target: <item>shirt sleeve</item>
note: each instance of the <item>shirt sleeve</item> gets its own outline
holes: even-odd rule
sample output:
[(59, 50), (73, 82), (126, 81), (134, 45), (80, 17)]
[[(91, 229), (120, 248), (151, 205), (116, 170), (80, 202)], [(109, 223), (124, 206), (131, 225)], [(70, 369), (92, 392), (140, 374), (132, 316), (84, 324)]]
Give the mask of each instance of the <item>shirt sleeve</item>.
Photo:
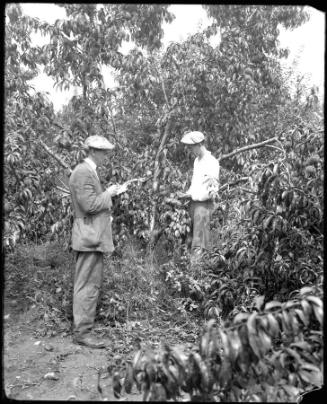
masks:
[(197, 161), (195, 158), (193, 165), (193, 171), (192, 175), (191, 182), (189, 189), (185, 192), (190, 195), (193, 200), (193, 191), (195, 187), (196, 170), (196, 161)]
[(219, 184), (220, 168), (220, 166), (219, 161), (214, 158), (213, 158), (208, 166), (208, 169), (206, 175), (205, 174), (206, 180), (213, 180), (218, 184)]
[(214, 179), (219, 180), (220, 168), (219, 162), (217, 159), (213, 158), (212, 158), (206, 168), (206, 177)]

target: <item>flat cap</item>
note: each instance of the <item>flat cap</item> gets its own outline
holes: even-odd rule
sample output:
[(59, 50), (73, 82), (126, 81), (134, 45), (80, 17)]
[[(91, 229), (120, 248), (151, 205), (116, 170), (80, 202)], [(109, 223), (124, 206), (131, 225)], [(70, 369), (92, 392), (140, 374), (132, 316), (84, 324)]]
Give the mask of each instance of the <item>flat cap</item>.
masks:
[(193, 131), (188, 133), (187, 133), (182, 137), (181, 141), (182, 143), (190, 145), (195, 144), (202, 142), (205, 138), (202, 132), (197, 131)]
[(92, 148), (106, 150), (110, 150), (114, 148), (115, 146), (111, 143), (104, 137), (99, 135), (92, 135), (85, 139), (84, 146), (87, 149)]

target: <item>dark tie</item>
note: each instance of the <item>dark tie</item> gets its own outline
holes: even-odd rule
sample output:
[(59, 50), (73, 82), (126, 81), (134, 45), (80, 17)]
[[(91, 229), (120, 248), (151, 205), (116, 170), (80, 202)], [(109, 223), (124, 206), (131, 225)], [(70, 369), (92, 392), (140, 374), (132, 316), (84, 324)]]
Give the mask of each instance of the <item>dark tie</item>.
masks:
[(96, 167), (96, 171), (99, 181), (102, 187), (102, 183), (99, 169), (97, 168), (99, 167)]

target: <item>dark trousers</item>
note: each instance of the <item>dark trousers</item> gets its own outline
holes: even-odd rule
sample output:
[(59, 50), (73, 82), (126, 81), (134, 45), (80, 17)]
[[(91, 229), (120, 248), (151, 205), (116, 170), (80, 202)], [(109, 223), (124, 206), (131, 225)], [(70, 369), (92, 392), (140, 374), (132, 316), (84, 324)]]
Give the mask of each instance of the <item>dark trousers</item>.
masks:
[(77, 252), (74, 285), (73, 307), (74, 327), (74, 334), (77, 336), (81, 336), (87, 334), (92, 328), (94, 324), (96, 309), (100, 292), (103, 281), (103, 252)]

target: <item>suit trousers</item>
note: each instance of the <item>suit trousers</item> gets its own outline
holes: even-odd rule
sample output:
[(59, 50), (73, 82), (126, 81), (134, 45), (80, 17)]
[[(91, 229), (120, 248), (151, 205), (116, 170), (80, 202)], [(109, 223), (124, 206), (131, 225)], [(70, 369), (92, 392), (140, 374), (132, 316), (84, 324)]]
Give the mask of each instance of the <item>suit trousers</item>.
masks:
[(191, 204), (190, 214), (192, 219), (193, 229), (192, 250), (196, 250), (209, 249), (211, 240), (210, 233), (210, 223), (213, 207), (213, 201), (192, 201)]
[(74, 334), (77, 336), (83, 336), (89, 332), (93, 327), (95, 318), (97, 305), (103, 280), (103, 252), (82, 252), (78, 251), (76, 258), (76, 265), (74, 283), (73, 308), (74, 326)]

